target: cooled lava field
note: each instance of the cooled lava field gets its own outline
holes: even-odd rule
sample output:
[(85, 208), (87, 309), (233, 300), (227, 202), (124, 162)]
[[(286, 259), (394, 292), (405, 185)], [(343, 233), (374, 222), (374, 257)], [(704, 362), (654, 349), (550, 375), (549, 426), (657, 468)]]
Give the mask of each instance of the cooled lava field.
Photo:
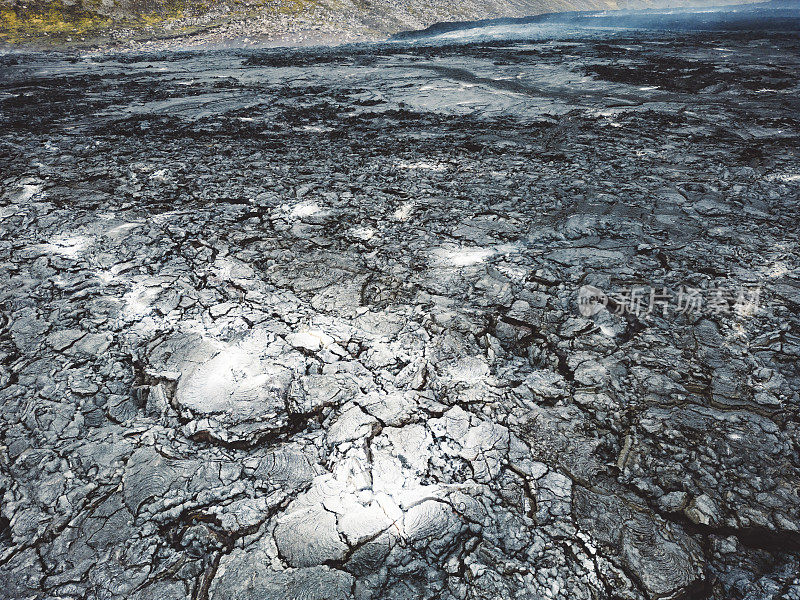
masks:
[(74, 600), (713, 599), (800, 599), (800, 33), (756, 31), (596, 30), (461, 39), (451, 31), (430, 39), (330, 48), (58, 54), (7, 52), (0, 61), (0, 599)]

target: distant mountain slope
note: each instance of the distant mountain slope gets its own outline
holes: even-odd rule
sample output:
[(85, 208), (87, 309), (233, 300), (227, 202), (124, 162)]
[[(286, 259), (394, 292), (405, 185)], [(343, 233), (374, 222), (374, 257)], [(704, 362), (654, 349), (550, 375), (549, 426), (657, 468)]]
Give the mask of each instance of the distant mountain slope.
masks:
[(522, 17), (505, 17), (472, 21), (453, 21), (439, 22), (424, 29), (406, 30), (391, 36), (391, 40), (426, 40), (469, 41), (499, 39), (532, 39), (551, 31), (541, 27), (549, 25), (564, 27), (617, 28), (684, 31), (706, 30), (747, 31), (754, 29), (782, 32), (800, 32), (800, 0), (767, 0), (769, 1), (707, 6), (695, 4), (687, 7), (656, 7), (628, 9), (552, 12)]
[(700, 2), (687, 0), (382, 0), (133, 0), (0, 0), (0, 43), (11, 45), (75, 45), (116, 43), (150, 39), (179, 38), (186, 43), (280, 43), (295, 44), (376, 39), (404, 30), (424, 28), (439, 22), (527, 16), (560, 11), (695, 5)]

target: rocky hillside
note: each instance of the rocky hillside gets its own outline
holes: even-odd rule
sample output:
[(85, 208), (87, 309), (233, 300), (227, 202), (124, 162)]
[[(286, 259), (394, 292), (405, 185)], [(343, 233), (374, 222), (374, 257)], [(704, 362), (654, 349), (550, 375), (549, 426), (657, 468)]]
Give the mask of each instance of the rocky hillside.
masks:
[(800, 40), (784, 31), (570, 32), (571, 42), (511, 40), (481, 45), (374, 44), (340, 48), (0, 55), (0, 600), (800, 600)]
[(525, 16), (558, 11), (627, 8), (687, 4), (686, 0), (450, 0), (438, 2), (424, 0), (116, 0), (0, 0), (0, 45), (81, 45), (129, 43), (157, 39), (178, 39), (185, 44), (261, 44), (268, 43), (285, 44), (324, 43), (377, 39), (402, 30), (425, 28), (435, 22)]

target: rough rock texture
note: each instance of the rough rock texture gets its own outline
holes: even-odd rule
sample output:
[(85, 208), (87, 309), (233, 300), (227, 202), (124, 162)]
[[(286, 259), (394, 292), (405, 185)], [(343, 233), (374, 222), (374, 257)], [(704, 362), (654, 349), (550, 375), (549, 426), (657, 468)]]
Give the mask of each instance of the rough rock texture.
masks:
[[(129, 600), (619, 598), (634, 600), (799, 598), (800, 535), (798, 214), (800, 185), (797, 37), (717, 33), (454, 45), (366, 47), (343, 51), (4, 57), (0, 86), (0, 598)], [(737, 299), (684, 311), (616, 314), (620, 299), (588, 317), (579, 310), (579, 289), (587, 283), (609, 293), (634, 285), (712, 290), (761, 284), (759, 306), (745, 311)]]

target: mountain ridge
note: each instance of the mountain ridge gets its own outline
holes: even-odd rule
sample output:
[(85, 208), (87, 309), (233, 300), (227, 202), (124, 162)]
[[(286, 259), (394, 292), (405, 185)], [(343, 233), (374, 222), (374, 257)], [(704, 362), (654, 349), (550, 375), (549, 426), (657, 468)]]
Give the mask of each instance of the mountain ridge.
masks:
[(136, 45), (176, 40), (185, 45), (298, 45), (378, 40), (403, 31), (424, 29), (445, 22), (469, 22), (483, 19), (520, 18), (555, 12), (628, 8), (655, 8), (713, 4), (713, 0), (563, 0), (455, 0), (433, 3), (423, 0), (235, 0), (188, 2), (184, 0), (0, 0), (0, 44), (9, 47), (64, 47)]

